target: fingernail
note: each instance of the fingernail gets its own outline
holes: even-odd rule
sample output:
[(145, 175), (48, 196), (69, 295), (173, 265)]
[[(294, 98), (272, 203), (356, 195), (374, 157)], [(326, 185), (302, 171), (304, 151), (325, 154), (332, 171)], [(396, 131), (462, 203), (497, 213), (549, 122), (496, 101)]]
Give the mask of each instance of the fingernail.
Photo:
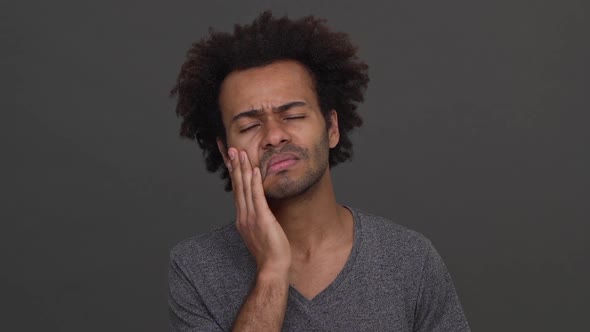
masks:
[(240, 160), (243, 164), (245, 161), (245, 152), (241, 152), (240, 155)]
[(228, 152), (230, 159), (230, 160), (234, 160), (235, 158), (235, 154), (234, 150), (230, 149)]

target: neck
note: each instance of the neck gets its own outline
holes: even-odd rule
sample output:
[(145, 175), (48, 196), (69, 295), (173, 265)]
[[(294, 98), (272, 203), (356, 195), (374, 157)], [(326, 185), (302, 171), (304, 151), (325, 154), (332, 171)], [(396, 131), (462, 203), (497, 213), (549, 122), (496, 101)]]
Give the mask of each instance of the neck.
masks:
[(337, 203), (333, 188), (329, 169), (327, 169), (320, 181), (304, 193), (298, 196), (278, 201), (269, 201), (269, 205), (273, 213), (281, 225), (291, 245), (293, 253), (309, 257), (324, 249), (342, 244), (343, 240), (352, 239), (352, 216), (348, 210)]

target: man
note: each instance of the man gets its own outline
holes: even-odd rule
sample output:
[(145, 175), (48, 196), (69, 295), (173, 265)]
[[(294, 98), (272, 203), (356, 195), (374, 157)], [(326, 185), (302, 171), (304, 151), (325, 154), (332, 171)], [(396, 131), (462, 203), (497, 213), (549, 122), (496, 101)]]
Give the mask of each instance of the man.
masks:
[(469, 329), (449, 275), (441, 259), (427, 239), (390, 221), (337, 203), (330, 176), (330, 167), (350, 158), (352, 145), (348, 135), (351, 129), (362, 124), (356, 110), (368, 82), (367, 66), (356, 58), (356, 49), (344, 34), (330, 31), (323, 21), (309, 17), (294, 22), (285, 17), (277, 19), (266, 11), (250, 25), (235, 27), (233, 34), (217, 33), (192, 45), (172, 93), (178, 96), (177, 114), (183, 117), (181, 135), (196, 139), (204, 151), (208, 171), (220, 171), (234, 194), (236, 222), (180, 243), (171, 251), (170, 286), (170, 316), (173, 329), (179, 331), (465, 331)]

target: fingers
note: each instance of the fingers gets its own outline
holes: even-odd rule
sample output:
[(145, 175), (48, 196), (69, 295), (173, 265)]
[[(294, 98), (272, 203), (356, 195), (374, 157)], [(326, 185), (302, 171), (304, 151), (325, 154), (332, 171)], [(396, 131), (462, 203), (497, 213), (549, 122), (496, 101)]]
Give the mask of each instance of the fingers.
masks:
[(240, 227), (245, 226), (253, 226), (257, 220), (265, 220), (264, 216), (271, 214), (264, 192), (261, 172), (258, 167), (253, 168), (246, 151), (240, 151), (234, 148), (229, 148), (228, 153), (229, 159), (227, 167), (230, 172), (234, 194), (234, 198), (236, 209), (236, 219)]
[(236, 219), (238, 223), (247, 220), (247, 208), (244, 193), (243, 177), (240, 162), (240, 158), (237, 150), (233, 148), (228, 149), (228, 154), (230, 158), (231, 176), (232, 184), (234, 195), (234, 200), (236, 208)]
[(258, 167), (253, 168), (246, 152), (241, 151), (240, 154), (242, 162), (242, 173), (244, 193), (246, 204), (248, 211), (248, 217), (255, 218), (263, 216), (266, 212), (270, 212), (263, 189), (261, 173)]
[(252, 198), (254, 209), (259, 213), (270, 210), (264, 194), (264, 189), (263, 189), (261, 172), (259, 167), (255, 167), (253, 171), (252, 179), (251, 184)]
[(258, 167), (253, 168), (246, 151), (240, 151), (235, 148), (229, 148), (228, 153), (229, 158), (227, 167), (230, 172), (236, 208), (236, 227), (248, 249), (256, 259), (259, 268), (265, 267), (274, 271), (278, 270), (288, 272), (291, 260), (289, 243), (287, 237), (268, 206), (264, 193), (261, 171)]
[(246, 205), (247, 211), (248, 220), (253, 221), (256, 217), (256, 212), (253, 205), (251, 185), (252, 179), (252, 168), (247, 153), (244, 151), (240, 151), (240, 156), (241, 170), (243, 182), (243, 192)]

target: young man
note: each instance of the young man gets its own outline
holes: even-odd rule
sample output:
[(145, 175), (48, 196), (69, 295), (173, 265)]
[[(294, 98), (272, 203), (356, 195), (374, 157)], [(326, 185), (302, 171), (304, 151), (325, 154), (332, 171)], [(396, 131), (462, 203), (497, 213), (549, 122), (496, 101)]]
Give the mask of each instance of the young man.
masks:
[(441, 259), (427, 239), (390, 221), (337, 203), (330, 176), (330, 167), (350, 158), (352, 145), (347, 133), (362, 122), (356, 110), (368, 82), (367, 66), (357, 59), (355, 49), (344, 34), (330, 31), (321, 20), (309, 17), (294, 22), (286, 18), (275, 19), (267, 11), (249, 25), (236, 27), (233, 34), (216, 33), (192, 46), (172, 93), (179, 96), (177, 113), (184, 118), (181, 135), (196, 139), (204, 151), (209, 172), (221, 170), (234, 194), (236, 222), (179, 244), (171, 251), (170, 288), (170, 316), (173, 329), (179, 331), (468, 331), (468, 326), (449, 275)]

